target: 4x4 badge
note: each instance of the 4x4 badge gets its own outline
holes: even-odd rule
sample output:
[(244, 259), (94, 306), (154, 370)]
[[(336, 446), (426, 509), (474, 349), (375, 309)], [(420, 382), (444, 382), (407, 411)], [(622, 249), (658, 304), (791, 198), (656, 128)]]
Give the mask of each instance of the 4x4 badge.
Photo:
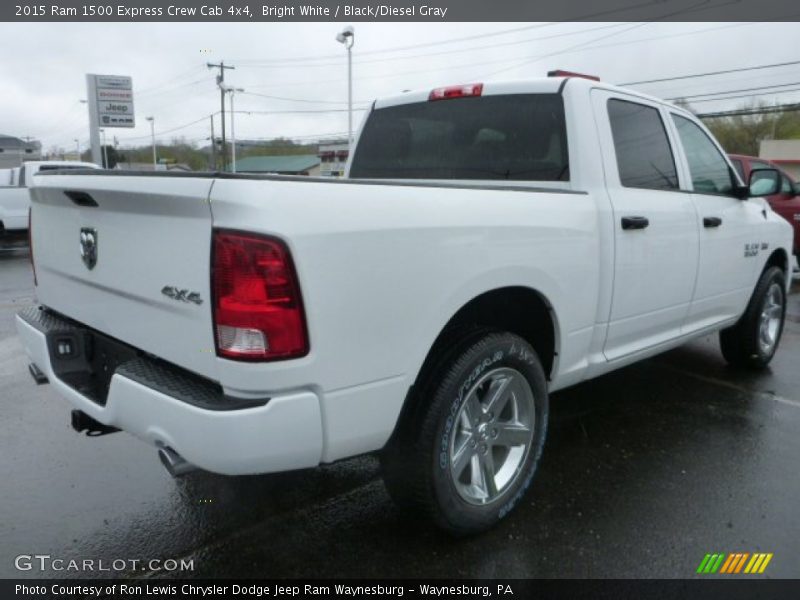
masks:
[(98, 234), (96, 228), (84, 227), (80, 231), (80, 254), (83, 262), (88, 269), (92, 270), (96, 265), (98, 257)]
[(161, 291), (162, 294), (174, 300), (201, 305), (203, 301), (201, 297), (200, 293), (191, 291), (187, 289), (180, 289), (173, 286), (165, 286)]

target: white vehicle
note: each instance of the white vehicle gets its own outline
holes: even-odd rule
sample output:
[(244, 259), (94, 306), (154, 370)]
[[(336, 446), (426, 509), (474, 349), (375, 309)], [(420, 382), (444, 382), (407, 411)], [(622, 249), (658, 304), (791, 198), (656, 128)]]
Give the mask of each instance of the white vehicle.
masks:
[[(719, 330), (724, 355), (734, 366), (764, 368), (776, 351), (783, 327), (793, 229), (740, 182), (721, 147), (694, 116), (663, 101), (580, 77), (556, 77), (525, 82), (476, 84), (409, 93), (376, 101), (364, 120), (345, 180), (221, 174), (56, 174), (38, 177), (32, 192), (32, 252), (40, 306), (20, 313), (16, 324), (37, 381), (48, 380), (73, 406), (74, 428), (99, 433), (122, 429), (159, 448), (161, 459), (174, 475), (195, 468), (231, 475), (301, 469), (379, 449), (390, 495), (455, 534), (481, 531), (510, 512), (530, 484), (544, 444), (548, 415), (548, 394)], [(781, 179), (775, 170), (756, 173), (762, 195), (771, 193)]]
[(4, 170), (0, 177), (0, 244), (6, 240), (23, 238), (27, 237), (28, 221), (28, 211), (30, 206), (29, 187), (33, 175), (51, 170), (101, 168), (93, 163), (89, 163), (73, 161), (32, 161), (24, 163), (21, 167)]

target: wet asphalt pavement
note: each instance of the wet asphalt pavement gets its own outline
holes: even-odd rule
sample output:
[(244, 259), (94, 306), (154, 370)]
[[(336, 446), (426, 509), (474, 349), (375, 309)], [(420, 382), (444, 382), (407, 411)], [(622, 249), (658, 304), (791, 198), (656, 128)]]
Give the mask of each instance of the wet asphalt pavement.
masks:
[(313, 470), (273, 475), (230, 478), (200, 472), (175, 481), (166, 474), (152, 449), (124, 433), (94, 438), (81, 437), (69, 428), (69, 406), (48, 386), (36, 386), (27, 372), (27, 363), (14, 331), (13, 314), (33, 302), (32, 276), (25, 251), (0, 256), (0, 577), (77, 577), (109, 573), (15, 571), (14, 558), (21, 554), (44, 554), (67, 559), (193, 559), (195, 577), (691, 577), (706, 552), (774, 552), (767, 577), (800, 577), (800, 281), (796, 274), (782, 343), (770, 370), (757, 374), (740, 374), (726, 367), (713, 336), (552, 396), (551, 426), (543, 460), (531, 491), (517, 511), (496, 529), (475, 539), (453, 540), (397, 512), (382, 486), (375, 456), (361, 457)]

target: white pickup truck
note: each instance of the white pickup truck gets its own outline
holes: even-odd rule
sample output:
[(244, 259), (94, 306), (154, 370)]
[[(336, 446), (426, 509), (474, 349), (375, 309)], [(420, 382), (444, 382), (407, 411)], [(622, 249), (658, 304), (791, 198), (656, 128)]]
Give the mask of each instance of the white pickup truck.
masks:
[(32, 252), (39, 306), (20, 313), (16, 324), (37, 381), (48, 381), (72, 404), (74, 428), (97, 434), (122, 429), (159, 448), (161, 459), (174, 475), (195, 468), (232, 475), (306, 468), (378, 449), (391, 497), (457, 534), (481, 531), (509, 513), (529, 487), (545, 442), (549, 394), (718, 330), (726, 360), (745, 369), (766, 367), (779, 345), (786, 303), (793, 230), (758, 195), (773, 193), (781, 178), (775, 170), (754, 171), (750, 187), (744, 186), (716, 141), (693, 115), (660, 100), (574, 75), (523, 82), (474, 84), (408, 93), (375, 101), (362, 125), (345, 180), (224, 174), (56, 173), (40, 176), (32, 190)]
[(0, 248), (14, 244), (20, 240), (27, 238), (28, 224), (28, 215), (30, 204), (29, 187), (34, 175), (51, 170), (100, 168), (93, 163), (70, 161), (29, 161), (16, 168), (4, 170), (0, 175)]

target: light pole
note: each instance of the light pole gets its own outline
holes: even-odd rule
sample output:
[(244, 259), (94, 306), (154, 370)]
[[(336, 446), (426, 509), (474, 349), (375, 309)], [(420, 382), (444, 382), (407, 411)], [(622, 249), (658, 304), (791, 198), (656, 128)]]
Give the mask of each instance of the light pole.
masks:
[(352, 115), (352, 48), (354, 44), (354, 28), (351, 26), (346, 26), (341, 32), (336, 35), (336, 40), (344, 45), (347, 51), (348, 63), (348, 152), (353, 138)]
[(232, 172), (236, 174), (236, 142), (234, 122), (235, 117), (234, 102), (234, 97), (236, 92), (244, 92), (243, 88), (226, 87), (226, 91), (230, 93), (230, 103), (231, 125), (232, 155)]
[(151, 129), (152, 151), (153, 162), (154, 172), (156, 169), (157, 161), (156, 144), (154, 130), (154, 116), (149, 116), (145, 118), (150, 124)]

